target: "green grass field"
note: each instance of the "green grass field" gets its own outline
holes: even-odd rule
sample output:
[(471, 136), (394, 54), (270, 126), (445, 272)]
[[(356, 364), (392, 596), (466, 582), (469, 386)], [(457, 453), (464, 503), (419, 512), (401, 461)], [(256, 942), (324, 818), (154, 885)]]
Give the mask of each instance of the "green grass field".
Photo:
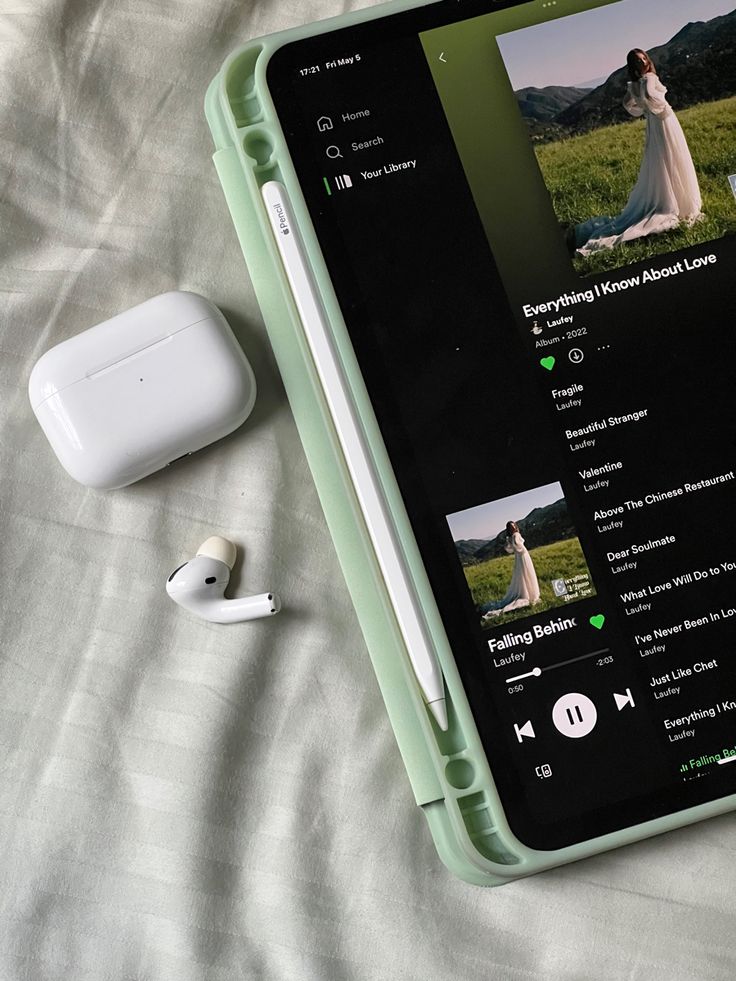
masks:
[[(575, 269), (582, 275), (602, 272), (736, 233), (736, 201), (727, 178), (736, 172), (736, 102), (735, 98), (697, 105), (678, 114), (690, 147), (702, 191), (704, 219), (692, 226), (623, 245), (613, 250), (574, 260)], [(584, 135), (540, 146), (535, 150), (560, 223), (565, 228), (597, 216), (615, 216), (622, 211), (637, 179), (644, 148), (645, 122), (639, 121), (602, 128)]]
[[(578, 537), (530, 550), (530, 555), (534, 564), (540, 587), (540, 602), (533, 607), (522, 608), (493, 618), (489, 625), (493, 627), (569, 604), (554, 595), (551, 584), (552, 579), (570, 579), (575, 576), (590, 574)], [(495, 558), (481, 564), (465, 567), (464, 571), (474, 601), (477, 606), (504, 598), (513, 574), (514, 556), (509, 555)], [(589, 596), (595, 596), (595, 589), (591, 585)]]

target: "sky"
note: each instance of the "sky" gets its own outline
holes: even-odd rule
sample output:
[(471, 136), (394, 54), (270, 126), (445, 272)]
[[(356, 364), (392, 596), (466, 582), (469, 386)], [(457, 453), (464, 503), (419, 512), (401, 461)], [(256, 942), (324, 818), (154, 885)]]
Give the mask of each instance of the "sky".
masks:
[(534, 508), (547, 506), (563, 498), (564, 494), (560, 483), (554, 483), (536, 489), (450, 515), (447, 519), (454, 541), (473, 539), (491, 540), (505, 529), (506, 523), (511, 520), (517, 522), (527, 516)]
[(497, 38), (514, 91), (530, 86), (567, 85), (574, 86), (609, 75), (624, 65), (628, 51), (635, 47), (647, 50), (669, 41), (686, 24), (693, 21), (705, 21), (736, 10), (735, 0), (624, 0), (616, 3), (501, 36)]

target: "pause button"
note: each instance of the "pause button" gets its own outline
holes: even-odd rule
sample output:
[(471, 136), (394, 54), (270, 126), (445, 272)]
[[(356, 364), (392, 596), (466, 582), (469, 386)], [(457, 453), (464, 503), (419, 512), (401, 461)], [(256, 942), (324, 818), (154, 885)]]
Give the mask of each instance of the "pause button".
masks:
[(553, 708), (552, 715), (553, 722), (558, 731), (569, 738), (580, 738), (589, 734), (595, 727), (597, 720), (597, 710), (592, 700), (580, 693), (569, 693), (558, 699)]

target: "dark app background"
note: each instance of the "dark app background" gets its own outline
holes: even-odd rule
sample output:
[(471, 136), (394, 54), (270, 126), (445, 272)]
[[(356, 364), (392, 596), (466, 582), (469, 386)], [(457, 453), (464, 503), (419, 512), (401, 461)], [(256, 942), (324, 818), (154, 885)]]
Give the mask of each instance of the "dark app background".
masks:
[[(686, 760), (736, 744), (736, 712), (697, 722), (697, 735), (672, 743), (662, 721), (736, 696), (733, 619), (670, 637), (664, 654), (643, 657), (639, 638), (658, 625), (671, 625), (733, 603), (733, 573), (653, 599), (651, 612), (629, 616), (621, 593), (736, 557), (732, 483), (624, 515), (624, 527), (602, 534), (594, 511), (733, 469), (736, 435), (731, 398), (736, 379), (733, 327), (733, 242), (715, 244), (719, 262), (693, 279), (670, 282), (595, 306), (575, 320), (589, 332), (581, 339), (559, 341), (554, 379), (540, 367), (534, 336), (518, 326), (417, 35), (449, 9), (443, 4), (389, 21), (323, 37), (284, 49), (270, 64), (269, 81), (318, 235), (511, 827), (530, 846), (554, 849), (735, 791), (736, 766), (709, 766), (707, 780), (679, 769)], [(444, 516), (555, 481), (561, 483), (599, 595), (568, 610), (576, 629), (546, 637), (526, 651), (526, 663), (544, 667), (606, 648), (614, 659), (599, 666), (597, 657), (549, 672), (510, 695), (506, 670), (495, 667), (470, 598)], [(586, 738), (567, 739), (553, 725), (550, 712), (559, 697), (577, 692), (593, 700), (598, 710), (598, 723)], [(646, 408), (647, 420), (600, 434), (594, 448), (571, 452), (565, 429)], [(719, 668), (690, 679), (680, 696), (653, 699), (652, 676), (718, 656)], [(613, 574), (608, 552), (673, 533), (677, 544), (644, 554), (633, 574)], [(586, 494), (579, 470), (616, 459), (625, 465), (602, 494)], [(559, 413), (550, 394), (551, 385), (584, 384), (584, 405), (579, 413)], [(360, 50), (359, 65), (301, 78), (298, 66), (319, 63)], [(362, 172), (413, 159), (417, 166), (365, 181)], [(549, 264), (556, 295), (569, 285), (556, 258)], [(532, 721), (536, 737), (518, 742), (513, 725)], [(337, 121), (329, 136), (318, 132), (316, 120), (326, 114)], [(613, 695), (629, 690), (636, 705), (618, 710)], [(354, 153), (349, 146), (381, 135), (383, 143)], [(368, 108), (370, 117), (342, 123), (341, 114)], [(325, 156), (327, 142), (346, 150), (339, 163)], [(334, 178), (348, 173), (353, 188), (338, 192)], [(573, 346), (585, 349), (581, 366), (567, 359)], [(590, 616), (606, 615), (605, 631), (591, 627)], [(510, 216), (496, 234), (515, 234)], [(537, 619), (543, 625), (562, 615), (556, 610)], [(520, 283), (526, 273), (522, 262), (514, 273)], [(551, 769), (551, 778), (539, 778), (541, 766)]]

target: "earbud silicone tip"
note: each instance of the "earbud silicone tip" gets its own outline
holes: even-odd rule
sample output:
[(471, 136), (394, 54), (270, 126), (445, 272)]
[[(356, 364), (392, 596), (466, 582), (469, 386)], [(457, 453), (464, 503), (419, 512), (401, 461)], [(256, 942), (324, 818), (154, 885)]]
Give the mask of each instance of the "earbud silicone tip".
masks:
[(197, 552), (197, 556), (203, 556), (215, 559), (220, 561), (227, 565), (229, 569), (232, 569), (236, 560), (237, 552), (236, 546), (230, 541), (219, 536), (212, 536), (201, 545)]

